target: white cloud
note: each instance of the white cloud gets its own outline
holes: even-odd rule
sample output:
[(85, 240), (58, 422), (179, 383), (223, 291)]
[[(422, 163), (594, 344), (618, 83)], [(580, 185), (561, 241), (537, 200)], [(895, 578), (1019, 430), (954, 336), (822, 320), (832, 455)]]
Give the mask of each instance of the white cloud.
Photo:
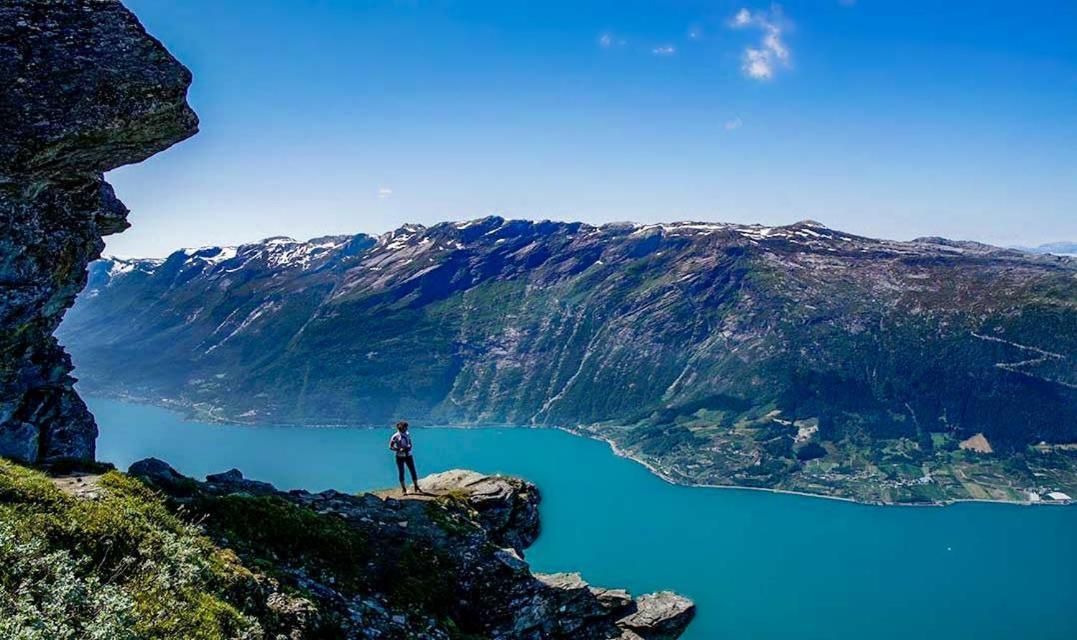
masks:
[(743, 55), (742, 69), (744, 73), (750, 77), (757, 79), (771, 79), (774, 73), (773, 64), (771, 58), (766, 51), (747, 46)]
[(739, 128), (743, 125), (743, 120), (739, 117), (735, 117), (734, 119), (726, 121), (724, 124), (725, 131), (732, 131)]
[(378, 199), (383, 199), (381, 200), (387, 199), (391, 197), (393, 193), (393, 189), (386, 187), (379, 187), (377, 194)]
[(605, 32), (599, 35), (598, 42), (599, 46), (603, 48), (622, 47), (627, 44), (627, 40), (610, 32)]
[(656, 55), (665, 56), (674, 55), (676, 52), (676, 48), (671, 45), (664, 45), (652, 49), (652, 53)]
[(736, 29), (752, 28), (761, 31), (762, 37), (759, 45), (746, 47), (742, 56), (742, 72), (752, 79), (763, 80), (772, 79), (778, 66), (790, 67), (790, 52), (782, 37), (785, 23), (779, 5), (774, 5), (770, 12), (760, 11), (753, 12), (746, 8), (740, 9), (729, 22), (730, 27)]

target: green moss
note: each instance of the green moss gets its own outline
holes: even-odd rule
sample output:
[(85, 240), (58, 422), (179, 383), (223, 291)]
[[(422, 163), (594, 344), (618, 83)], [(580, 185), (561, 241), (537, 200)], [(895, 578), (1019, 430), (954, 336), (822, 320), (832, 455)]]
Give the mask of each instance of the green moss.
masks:
[(365, 566), (372, 557), (368, 542), (363, 535), (339, 517), (323, 515), (301, 508), (275, 496), (229, 496), (201, 500), (195, 507), (205, 518), (210, 531), (214, 536), (261, 566), (274, 566), (281, 562), (304, 565), (307, 569), (333, 575), (341, 588), (358, 591), (365, 586)]
[(402, 545), (393, 576), (384, 586), (390, 601), (401, 604), (420, 603), (424, 609), (438, 615), (447, 615), (453, 608), (455, 601), (455, 586), (452, 578), (453, 572), (449, 570), (450, 562), (442, 555), (409, 542)]
[(449, 535), (468, 535), (476, 532), (475, 525), (445, 508), (441, 503), (447, 503), (466, 510), (471, 510), (467, 503), (467, 493), (461, 490), (454, 489), (438, 497), (437, 501), (426, 503), (426, 513), (434, 523)]
[[(307, 575), (326, 583), (345, 594), (384, 593), (391, 605), (412, 610), (418, 608), (435, 615), (445, 615), (452, 609), (455, 598), (454, 586), (451, 582), (453, 560), (429, 546), (409, 541), (398, 544), (380, 543), (376, 550), (363, 533), (336, 514), (323, 514), (295, 505), (275, 496), (228, 495), (220, 497), (205, 497), (191, 506), (203, 520), (211, 535), (236, 551), (250, 565), (261, 567), (286, 581), (290, 578), (282, 571), (301, 568)], [(465, 527), (445, 518), (445, 527)]]
[(5, 459), (0, 459), (0, 502), (8, 504), (23, 504), (27, 503), (44, 506), (52, 505), (62, 500), (64, 496), (45, 475), (25, 468)]

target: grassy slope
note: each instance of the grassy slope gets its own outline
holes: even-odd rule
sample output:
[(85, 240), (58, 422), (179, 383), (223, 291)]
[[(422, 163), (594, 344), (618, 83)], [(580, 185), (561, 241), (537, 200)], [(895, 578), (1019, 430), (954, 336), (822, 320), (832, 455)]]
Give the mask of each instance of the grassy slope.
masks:
[(117, 640), (151, 638), (173, 640), (260, 639), (295, 628), (294, 619), (282, 619), (281, 608), (267, 606), (271, 595), (287, 609), (311, 612), (307, 637), (342, 638), (340, 615), (346, 615), (296, 584), (297, 569), (346, 597), (377, 592), (392, 611), (405, 604), (412, 615), (425, 613), (451, 631), (455, 626), (445, 614), (454, 597), (449, 561), (428, 549), (402, 546), (390, 572), (373, 570), (380, 551), (337, 516), (320, 514), (273, 497), (195, 495), (182, 507), (137, 480), (112, 470), (99, 477), (95, 499), (75, 497), (59, 490), (46, 475), (0, 458), (0, 637), (24, 640)]
[(26, 640), (158, 638), (210, 639), (243, 637), (253, 634), (261, 625), (243, 609), (240, 593), (258, 590), (259, 575), (246, 569), (233, 552), (216, 545), (197, 528), (169, 511), (162, 500), (139, 482), (111, 470), (100, 478), (101, 498), (93, 501), (65, 495), (44, 475), (0, 459), (0, 591), (0, 637)]

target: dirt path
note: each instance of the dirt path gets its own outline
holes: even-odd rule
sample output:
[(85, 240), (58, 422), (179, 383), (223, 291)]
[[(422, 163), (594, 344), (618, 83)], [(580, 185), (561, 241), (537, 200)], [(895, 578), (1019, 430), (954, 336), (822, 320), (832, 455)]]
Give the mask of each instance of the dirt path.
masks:
[(412, 489), (409, 489), (407, 494), (402, 494), (401, 489), (382, 489), (369, 492), (382, 499), (391, 498), (399, 500), (426, 501), (433, 501), (442, 494), (434, 493), (422, 493), (418, 494), (414, 493)]
[(94, 499), (99, 495), (100, 489), (98, 485), (100, 474), (93, 474), (77, 472), (70, 473), (50, 477), (50, 479), (58, 489), (74, 497)]

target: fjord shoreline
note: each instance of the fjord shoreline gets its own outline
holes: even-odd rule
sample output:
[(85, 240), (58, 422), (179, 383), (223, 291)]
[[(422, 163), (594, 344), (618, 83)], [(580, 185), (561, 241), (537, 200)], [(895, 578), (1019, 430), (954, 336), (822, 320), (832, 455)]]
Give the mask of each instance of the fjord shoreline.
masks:
[[(1073, 506), (1072, 501), (1046, 501), (1040, 502), (969, 498), (956, 498), (934, 502), (865, 501), (843, 496), (788, 489), (727, 484), (711, 484), (690, 482), (675, 478), (644, 458), (626, 450), (611, 438), (584, 428), (552, 425), (547, 426), (492, 423), (477, 424), (431, 425), (417, 426), (424, 429), (459, 429), (463, 430), (495, 428), (534, 429), (550, 429), (564, 432), (577, 437), (599, 441), (607, 444), (614, 455), (639, 464), (656, 477), (669, 484), (681, 487), (704, 489), (745, 490), (790, 495), (830, 500), (866, 506), (909, 507), (942, 507), (963, 503), (979, 503), (1020, 506)], [(268, 426), (301, 429), (378, 429), (385, 425), (347, 424), (289, 424), (245, 422), (219, 416), (209, 409), (167, 398), (152, 399), (134, 395), (91, 392), (83, 394), (88, 397), (113, 400), (127, 404), (155, 406), (183, 416), (187, 419), (238, 427), (258, 428)]]

